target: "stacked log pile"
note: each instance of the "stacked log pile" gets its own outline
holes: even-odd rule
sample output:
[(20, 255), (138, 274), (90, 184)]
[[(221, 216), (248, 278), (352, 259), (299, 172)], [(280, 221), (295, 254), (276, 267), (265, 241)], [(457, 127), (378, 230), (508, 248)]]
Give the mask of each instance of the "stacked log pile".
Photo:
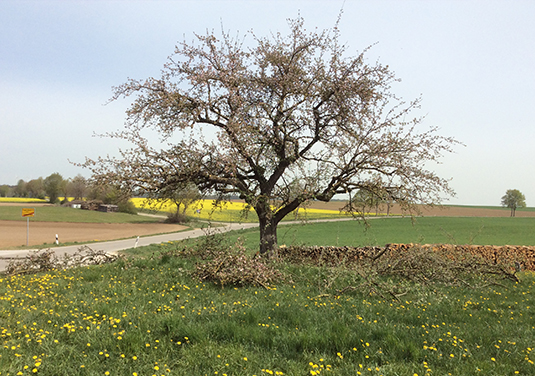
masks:
[(376, 260), (383, 256), (387, 256), (392, 260), (403, 257), (407, 253), (414, 250), (431, 251), (451, 259), (457, 260), (464, 259), (473, 262), (479, 261), (487, 264), (502, 265), (508, 265), (517, 269), (535, 271), (535, 246), (513, 246), (507, 245), (501, 246), (462, 245), (440, 244), (427, 244), (423, 245), (410, 243), (408, 244), (388, 244), (383, 247), (344, 247), (322, 246), (307, 247), (303, 246), (293, 246), (287, 247), (283, 246), (279, 248), (279, 257), (290, 262), (305, 262), (330, 266), (338, 265), (342, 263), (354, 263), (364, 260)]

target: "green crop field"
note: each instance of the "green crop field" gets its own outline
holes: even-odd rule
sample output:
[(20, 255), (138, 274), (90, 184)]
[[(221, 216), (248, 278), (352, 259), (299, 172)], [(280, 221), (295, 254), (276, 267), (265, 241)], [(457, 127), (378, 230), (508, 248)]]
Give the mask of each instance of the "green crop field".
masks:
[[(35, 216), (30, 219), (30, 221), (55, 222), (74, 222), (97, 223), (141, 223), (156, 222), (159, 220), (154, 218), (145, 216), (135, 215), (124, 213), (106, 213), (95, 211), (83, 210), (57, 206), (41, 206), (35, 208)], [(0, 220), (16, 220), (27, 221), (22, 216), (22, 206), (0, 206)], [(32, 208), (31, 203), (24, 207)]]
[[(390, 218), (380, 218), (369, 220), (369, 228), (359, 221), (345, 221), (297, 224), (298, 225), (280, 225), (278, 229), (278, 237), (279, 245), (287, 245), (298, 244), (328, 246), (368, 246), (372, 245), (383, 246), (389, 243), (412, 243), (429, 244), (438, 243), (461, 244), (496, 245), (535, 245), (535, 218), (488, 217), (484, 218), (472, 217), (459, 218), (453, 217), (423, 217), (415, 218), (414, 222), (409, 218), (392, 217)], [(254, 249), (258, 246), (259, 232), (256, 228), (236, 233), (235, 237), (240, 236), (248, 248)]]

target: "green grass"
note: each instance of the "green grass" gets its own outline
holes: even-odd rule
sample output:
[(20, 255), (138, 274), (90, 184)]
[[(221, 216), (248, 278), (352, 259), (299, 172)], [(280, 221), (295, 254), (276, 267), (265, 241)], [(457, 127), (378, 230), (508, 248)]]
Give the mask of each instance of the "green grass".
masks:
[[(535, 343), (535, 321), (532, 294), (535, 288), (534, 273), (521, 274), (522, 283), (505, 282), (501, 285), (475, 289), (438, 285), (429, 290), (413, 289), (398, 302), (357, 290), (340, 296), (324, 295), (327, 269), (280, 265), (281, 270), (291, 273), (293, 281), (266, 289), (251, 287), (219, 287), (192, 279), (189, 275), (193, 260), (158, 255), (162, 252), (182, 246), (172, 243), (153, 247), (154, 258), (31, 276), (0, 278), (0, 375), (144, 375), (314, 375), (448, 375), (529, 375), (535, 373), (533, 347)], [(343, 287), (336, 283), (332, 288)]]
[[(432, 244), (444, 243), (453, 244), (506, 245), (535, 245), (535, 218), (484, 217), (486, 218), (468, 217), (459, 218), (451, 217), (421, 217), (412, 222), (410, 218), (381, 218), (370, 220), (368, 229), (362, 222), (354, 221), (345, 221), (314, 223), (291, 225), (278, 225), (278, 245), (291, 245), (299, 244), (325, 246), (329, 245), (340, 246), (383, 246), (390, 243), (409, 243)], [(259, 237), (259, 229), (253, 229), (234, 232), (234, 239), (241, 236), (246, 247), (256, 251), (258, 247)]]
[[(57, 206), (44, 206), (42, 207), (35, 207), (35, 216), (30, 218), (30, 221), (49, 222), (74, 222), (97, 223), (149, 223), (159, 221), (159, 219), (150, 217), (123, 213), (106, 213), (95, 211), (83, 210)], [(22, 216), (22, 207), (18, 206), (0, 206), (0, 220), (16, 220), (27, 221)], [(26, 207), (32, 208), (31, 203)]]
[[(451, 244), (501, 245), (535, 245), (535, 218), (485, 217), (486, 218), (468, 217), (459, 218), (453, 217), (424, 217), (416, 218), (414, 222), (410, 218), (392, 217), (369, 220), (370, 227), (366, 227), (361, 221), (346, 221), (311, 223), (288, 225), (281, 224), (278, 228), (278, 245), (356, 246), (383, 246), (390, 243)], [(247, 230), (233, 231), (227, 237), (232, 244), (240, 237), (246, 248), (253, 252), (258, 251), (259, 237), (259, 232), (257, 228)], [(126, 251), (129, 255), (144, 256), (150, 255), (154, 251), (150, 248), (140, 248)]]
[[(535, 374), (535, 328), (534, 305), (535, 273), (520, 273), (521, 283), (505, 281), (499, 285), (465, 288), (437, 284), (431, 288), (413, 285), (399, 301), (384, 299), (362, 288), (337, 297), (333, 292), (347, 286), (348, 280), (339, 277), (330, 269), (280, 264), (279, 268), (291, 276), (291, 281), (267, 289), (251, 287), (220, 287), (199, 282), (189, 275), (196, 260), (169, 257), (166, 252), (184, 247), (184, 243), (171, 242), (127, 251), (139, 258), (99, 267), (90, 267), (30, 276), (0, 277), (0, 375), (222, 375), (360, 375), (494, 375)], [(413, 226), (409, 218), (373, 219), (368, 230), (356, 221), (279, 226), (279, 243), (322, 245), (381, 245), (394, 242), (500, 244), (535, 244), (535, 218), (434, 218), (418, 218)], [(258, 243), (258, 231), (240, 231), (228, 237), (231, 243), (240, 235), (253, 251)]]

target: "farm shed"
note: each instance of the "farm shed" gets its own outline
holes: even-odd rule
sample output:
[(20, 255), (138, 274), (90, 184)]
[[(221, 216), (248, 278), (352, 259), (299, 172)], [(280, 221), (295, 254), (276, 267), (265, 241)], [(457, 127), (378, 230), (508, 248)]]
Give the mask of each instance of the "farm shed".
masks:
[(81, 209), (82, 207), (83, 201), (79, 200), (75, 200), (68, 202), (63, 205), (69, 207), (76, 209)]
[(98, 206), (98, 211), (103, 212), (118, 212), (118, 206), (116, 205), (106, 204), (102, 204)]

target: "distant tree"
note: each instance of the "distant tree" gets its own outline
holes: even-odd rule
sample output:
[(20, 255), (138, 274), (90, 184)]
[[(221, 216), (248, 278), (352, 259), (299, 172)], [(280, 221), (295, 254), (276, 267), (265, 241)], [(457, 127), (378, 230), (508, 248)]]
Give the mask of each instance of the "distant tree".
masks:
[(176, 211), (168, 217), (169, 222), (178, 223), (187, 221), (186, 211), (188, 207), (196, 201), (200, 200), (202, 196), (195, 184), (191, 182), (187, 182), (179, 186), (167, 187), (173, 189), (165, 189), (158, 191), (156, 195), (151, 195), (151, 198), (156, 198), (161, 200), (157, 201), (162, 203), (170, 201), (176, 206)]
[[(457, 143), (453, 138), (440, 136), (435, 127), (422, 131), (418, 129), (422, 119), (410, 115), (412, 110), (419, 107), (420, 99), (405, 103), (391, 91), (392, 84), (399, 81), (387, 65), (367, 63), (364, 52), (348, 57), (347, 47), (340, 42), (339, 29), (307, 31), (301, 17), (289, 21), (290, 34), (274, 33), (267, 37), (259, 37), (251, 33), (252, 43), (245, 44), (241, 37), (233, 38), (224, 33), (220, 39), (212, 32), (196, 36), (196, 42), (180, 44), (165, 65), (161, 77), (130, 81), (114, 89), (114, 99), (134, 95), (124, 130), (108, 135), (129, 141), (135, 146), (129, 150), (123, 150), (121, 159), (106, 158), (88, 159), (84, 164), (102, 184), (121, 184), (123, 190), (148, 189), (152, 191), (179, 186), (192, 180), (204, 194), (239, 195), (258, 214), (260, 228), (260, 254), (276, 250), (278, 223), (308, 200), (330, 201), (335, 195), (378, 188), (396, 195), (395, 202), (403, 201), (405, 208), (416, 208), (416, 204), (433, 204), (453, 193), (447, 181), (427, 168)], [(145, 128), (155, 130), (164, 140), (171, 141), (177, 136), (177, 142), (160, 149), (154, 148), (142, 134)], [(287, 184), (296, 179), (303, 182), (301, 194), (290, 194)], [(207, 129), (216, 136), (208, 142), (197, 134)]]
[(61, 192), (62, 188), (63, 181), (63, 177), (58, 173), (54, 173), (44, 179), (44, 189), (49, 198), (50, 203), (56, 203)]
[(70, 180), (67, 186), (67, 191), (69, 196), (72, 196), (75, 200), (79, 200), (85, 197), (88, 191), (88, 184), (86, 178), (79, 174), (71, 180)]
[(511, 212), (510, 216), (513, 217), (515, 216), (517, 208), (522, 208), (526, 207), (525, 198), (524, 194), (522, 194), (519, 190), (515, 189), (510, 189), (506, 191), (506, 193), (501, 199), (501, 205), (504, 207), (510, 208)]
[(33, 198), (39, 198), (43, 199), (45, 197), (44, 180), (42, 177), (38, 177), (40, 178), (30, 180), (27, 184), (27, 187), (28, 195)]
[(0, 197), (8, 197), (11, 191), (11, 187), (7, 185), (1, 185), (0, 188)]
[(69, 178), (63, 180), (60, 185), (60, 192), (62, 197), (63, 195), (63, 200), (60, 202), (63, 204), (68, 202), (69, 200), (69, 185), (71, 181), (71, 179)]
[(359, 189), (356, 193), (352, 200), (353, 210), (356, 210), (364, 215), (374, 209), (376, 215), (378, 214), (380, 205), (385, 202), (385, 198), (382, 192), (378, 192), (377, 190), (373, 190)]
[(27, 197), (28, 194), (27, 189), (27, 183), (22, 179), (20, 179), (14, 189), (14, 196), (17, 197)]

